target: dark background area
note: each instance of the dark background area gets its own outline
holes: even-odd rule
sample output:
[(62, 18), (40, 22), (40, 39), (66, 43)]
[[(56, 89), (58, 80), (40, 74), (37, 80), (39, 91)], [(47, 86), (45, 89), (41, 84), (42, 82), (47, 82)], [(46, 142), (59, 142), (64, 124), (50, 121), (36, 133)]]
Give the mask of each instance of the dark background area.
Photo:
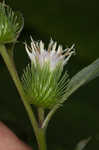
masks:
[[(56, 41), (61, 44), (65, 47), (70, 46), (75, 42), (75, 47), (77, 52), (76, 56), (72, 57), (67, 67), (70, 76), (72, 76), (81, 69), (99, 57), (99, 1), (91, 0), (84, 1), (76, 0), (31, 0), (8, 0), (7, 3), (15, 10), (19, 10), (23, 14), (25, 21), (24, 28), (20, 36), (19, 41), (15, 48), (15, 56), (16, 66), (18, 70), (20, 77), (23, 70), (29, 60), (26, 54), (23, 43), (25, 41), (29, 42), (30, 38), (30, 34), (36, 40), (42, 39), (47, 45), (51, 37)], [(49, 150), (74, 150), (75, 145), (81, 140), (92, 136), (92, 139), (86, 147), (85, 150), (99, 150), (99, 89), (99, 77), (93, 81), (77, 90), (68, 100), (58, 111), (53, 117), (49, 125), (47, 134), (47, 138)], [(16, 89), (9, 74), (1, 57), (0, 58), (0, 120), (4, 121), (20, 138), (26, 142), (31, 145), (34, 138), (34, 147), (35, 145), (35, 138), (29, 121), (26, 113)]]

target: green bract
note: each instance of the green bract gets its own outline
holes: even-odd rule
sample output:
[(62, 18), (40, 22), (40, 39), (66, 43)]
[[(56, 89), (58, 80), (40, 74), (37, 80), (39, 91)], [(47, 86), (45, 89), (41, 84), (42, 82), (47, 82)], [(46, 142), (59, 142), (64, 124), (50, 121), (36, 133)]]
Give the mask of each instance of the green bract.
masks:
[(8, 6), (4, 4), (6, 3), (0, 3), (0, 43), (3, 44), (15, 42), (18, 37), (21, 30), (22, 30), (23, 24), (24, 23), (22, 15), (18, 12), (13, 12), (13, 10)]
[(35, 68), (35, 65), (33, 64), (29, 65), (28, 65), (25, 70), (22, 79), (23, 85), (28, 101), (31, 104), (33, 104), (39, 107), (47, 108), (51, 108), (58, 103), (59, 103), (60, 99), (62, 99), (62, 97), (66, 89), (66, 86), (69, 79), (68, 80), (68, 76), (67, 71), (61, 79), (60, 78), (62, 71), (61, 64), (58, 64), (54, 71), (51, 72), (49, 66), (49, 64), (46, 64), (41, 68), (39, 64)]

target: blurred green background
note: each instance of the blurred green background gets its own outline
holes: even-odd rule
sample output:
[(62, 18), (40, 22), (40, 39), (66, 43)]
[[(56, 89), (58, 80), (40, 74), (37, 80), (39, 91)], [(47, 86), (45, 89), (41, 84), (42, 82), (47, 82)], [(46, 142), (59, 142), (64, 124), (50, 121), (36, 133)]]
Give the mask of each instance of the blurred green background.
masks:
[[(89, 64), (97, 58), (99, 57), (99, 1), (83, 0), (84, 1), (74, 0), (27, 0), (29, 1), (21, 0), (7, 0), (6, 2), (15, 10), (19, 10), (23, 14), (25, 21), (24, 28), (20, 36), (19, 41), (15, 48), (15, 56), (16, 66), (18, 70), (20, 77), (23, 69), (29, 61), (24, 48), (23, 42), (25, 41), (29, 42), (31, 34), (36, 41), (42, 39), (47, 45), (51, 37), (59, 43), (63, 44), (64, 48), (71, 45), (75, 42), (75, 47), (77, 52), (76, 56), (72, 57), (65, 69), (68, 69), (70, 76), (72, 76), (81, 69), (85, 66)], [(94, 137), (92, 139), (86, 147), (85, 150), (99, 150), (99, 89), (99, 77), (89, 84), (82, 87), (73, 94), (64, 105), (58, 111), (54, 116), (49, 125), (47, 134), (48, 150), (74, 150), (75, 145), (81, 140), (90, 136)], [(0, 120), (4, 121), (16, 134), (20, 138), (32, 146), (32, 140), (34, 140), (34, 148), (36, 144), (34, 135), (31, 126), (24, 108), (20, 100), (20, 98), (14, 85), (9, 74), (1, 57), (0, 58)]]

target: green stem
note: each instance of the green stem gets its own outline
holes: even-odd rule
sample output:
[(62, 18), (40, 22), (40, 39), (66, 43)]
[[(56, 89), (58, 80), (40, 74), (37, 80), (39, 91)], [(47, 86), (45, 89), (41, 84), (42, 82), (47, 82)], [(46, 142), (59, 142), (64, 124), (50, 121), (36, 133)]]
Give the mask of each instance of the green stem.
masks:
[(39, 144), (39, 150), (47, 150), (46, 142), (45, 131), (44, 129), (40, 128), (39, 127), (38, 138), (39, 136), (38, 142), (39, 140), (38, 146)]
[(30, 105), (27, 103), (27, 99), (24, 92), (22, 85), (19, 78), (14, 64), (13, 59), (8, 53), (7, 50), (4, 45), (0, 45), (0, 53), (3, 58), (6, 65), (8, 69), (15, 84), (20, 96), (23, 103), (27, 112), (33, 128), (34, 128), (34, 130), (37, 140), (39, 146), (39, 150), (46, 150), (45, 136), (44, 131), (41, 131), (41, 129), (39, 129), (38, 124), (36, 120), (35, 116)]
[(38, 115), (39, 123), (39, 127), (43, 127), (42, 126), (44, 119), (44, 109), (40, 107), (39, 109), (38, 107)]

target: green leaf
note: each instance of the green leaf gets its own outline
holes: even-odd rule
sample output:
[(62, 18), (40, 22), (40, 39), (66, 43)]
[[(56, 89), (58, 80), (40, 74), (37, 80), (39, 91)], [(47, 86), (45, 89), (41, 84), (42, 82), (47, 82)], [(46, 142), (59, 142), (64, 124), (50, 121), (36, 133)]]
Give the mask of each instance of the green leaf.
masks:
[(61, 101), (62, 104), (66, 99), (67, 101), (67, 98), (79, 88), (86, 83), (87, 83), (92, 80), (99, 76), (99, 59), (98, 59), (95, 61), (94, 62), (83, 69), (75, 75), (74, 75), (68, 84), (67, 88), (62, 100)]

